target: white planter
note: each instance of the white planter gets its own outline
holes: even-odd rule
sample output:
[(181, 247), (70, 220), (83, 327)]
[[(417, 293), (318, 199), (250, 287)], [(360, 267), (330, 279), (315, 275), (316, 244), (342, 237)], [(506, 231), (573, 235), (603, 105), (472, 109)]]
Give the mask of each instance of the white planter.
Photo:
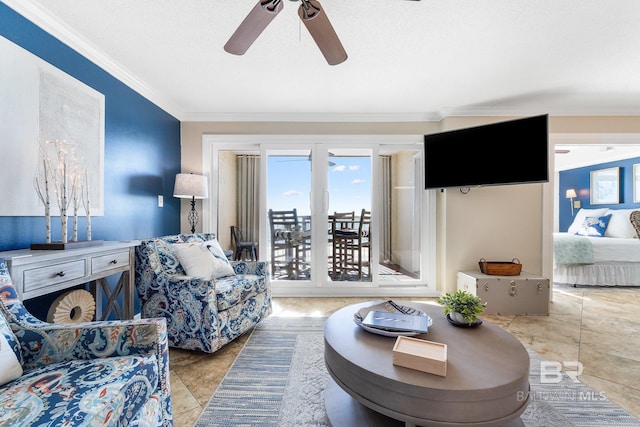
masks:
[(451, 314), (450, 312), (450, 317), (454, 322), (463, 323), (468, 323), (462, 314), (458, 312), (452, 312)]

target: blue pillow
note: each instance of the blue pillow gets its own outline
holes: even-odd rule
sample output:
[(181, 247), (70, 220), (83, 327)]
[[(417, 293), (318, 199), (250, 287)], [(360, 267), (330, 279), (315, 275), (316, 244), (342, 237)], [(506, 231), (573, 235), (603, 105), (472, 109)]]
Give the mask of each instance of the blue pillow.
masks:
[(599, 237), (603, 237), (605, 233), (607, 227), (612, 216), (612, 214), (607, 214), (609, 215), (597, 217), (586, 217), (585, 220), (576, 234), (586, 236)]

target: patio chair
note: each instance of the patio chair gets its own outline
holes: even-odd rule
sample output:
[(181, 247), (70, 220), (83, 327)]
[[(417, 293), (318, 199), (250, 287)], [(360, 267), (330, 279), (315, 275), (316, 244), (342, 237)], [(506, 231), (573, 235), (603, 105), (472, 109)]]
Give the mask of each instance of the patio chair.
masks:
[(337, 241), (334, 237), (338, 229), (342, 232), (354, 229), (356, 224), (355, 221), (355, 211), (349, 212), (334, 212), (334, 214), (329, 216), (329, 219), (331, 223), (331, 227), (329, 230), (329, 244), (331, 245), (332, 251), (330, 255), (332, 274), (332, 278), (337, 278), (340, 274), (340, 265), (338, 248), (336, 247)]
[(297, 280), (300, 276), (309, 274), (308, 264), (305, 258), (306, 253), (310, 246), (309, 238), (310, 230), (303, 230), (303, 226), (297, 214), (297, 208), (289, 211), (275, 211), (270, 209), (268, 213), (270, 226), (271, 238), (271, 260), (272, 276), (283, 273), (289, 278)]
[(369, 278), (371, 275), (371, 260), (370, 241), (371, 235), (370, 230), (371, 216), (371, 212), (362, 208), (361, 214), (357, 222), (358, 228), (350, 228), (336, 229), (333, 237), (336, 254), (334, 265), (336, 265), (336, 273), (340, 273), (341, 277), (345, 278), (349, 271), (357, 270), (357, 277), (360, 281), (363, 276), (363, 268), (367, 267)]
[(254, 261), (258, 261), (257, 250), (258, 242), (254, 242), (245, 240), (244, 234), (240, 228), (236, 226), (231, 226), (231, 234), (235, 245), (234, 258), (235, 261), (241, 260), (242, 255), (245, 253), (249, 260)]

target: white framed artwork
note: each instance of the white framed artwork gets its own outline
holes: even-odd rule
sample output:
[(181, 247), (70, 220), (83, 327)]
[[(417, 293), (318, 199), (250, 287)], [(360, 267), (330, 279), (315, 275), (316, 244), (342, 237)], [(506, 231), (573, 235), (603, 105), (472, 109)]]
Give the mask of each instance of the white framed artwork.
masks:
[(604, 169), (594, 170), (590, 172), (590, 204), (594, 205), (601, 204), (616, 204), (620, 203), (620, 167), (613, 167)]
[[(0, 216), (44, 216), (44, 207), (38, 196), (34, 186), (34, 178), (38, 164), (39, 145), (45, 141), (62, 140), (74, 146), (86, 167), (92, 216), (104, 216), (104, 153), (105, 99), (104, 95), (8, 40), (0, 36), (0, 94), (0, 151), (0, 182), (8, 184), (1, 187)], [(58, 207), (52, 204), (51, 216), (59, 216)]]
[(636, 203), (640, 203), (640, 163), (633, 165), (633, 202)]

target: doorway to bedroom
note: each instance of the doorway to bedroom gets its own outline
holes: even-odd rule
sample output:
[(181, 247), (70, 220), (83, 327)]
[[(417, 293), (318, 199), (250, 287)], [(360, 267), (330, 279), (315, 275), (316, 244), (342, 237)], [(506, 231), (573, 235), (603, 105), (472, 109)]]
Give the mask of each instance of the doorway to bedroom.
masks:
[[(553, 268), (553, 282), (558, 283), (567, 283), (571, 285), (640, 286), (640, 249), (636, 247), (638, 243), (637, 233), (630, 220), (630, 213), (640, 208), (640, 137), (633, 135), (619, 135), (615, 138), (623, 143), (603, 143), (607, 139), (602, 134), (584, 138), (583, 144), (565, 144), (556, 140), (554, 162), (555, 176), (554, 199), (554, 233)], [(580, 250), (574, 248), (573, 244), (582, 245)], [(593, 238), (598, 235), (605, 238)]]

